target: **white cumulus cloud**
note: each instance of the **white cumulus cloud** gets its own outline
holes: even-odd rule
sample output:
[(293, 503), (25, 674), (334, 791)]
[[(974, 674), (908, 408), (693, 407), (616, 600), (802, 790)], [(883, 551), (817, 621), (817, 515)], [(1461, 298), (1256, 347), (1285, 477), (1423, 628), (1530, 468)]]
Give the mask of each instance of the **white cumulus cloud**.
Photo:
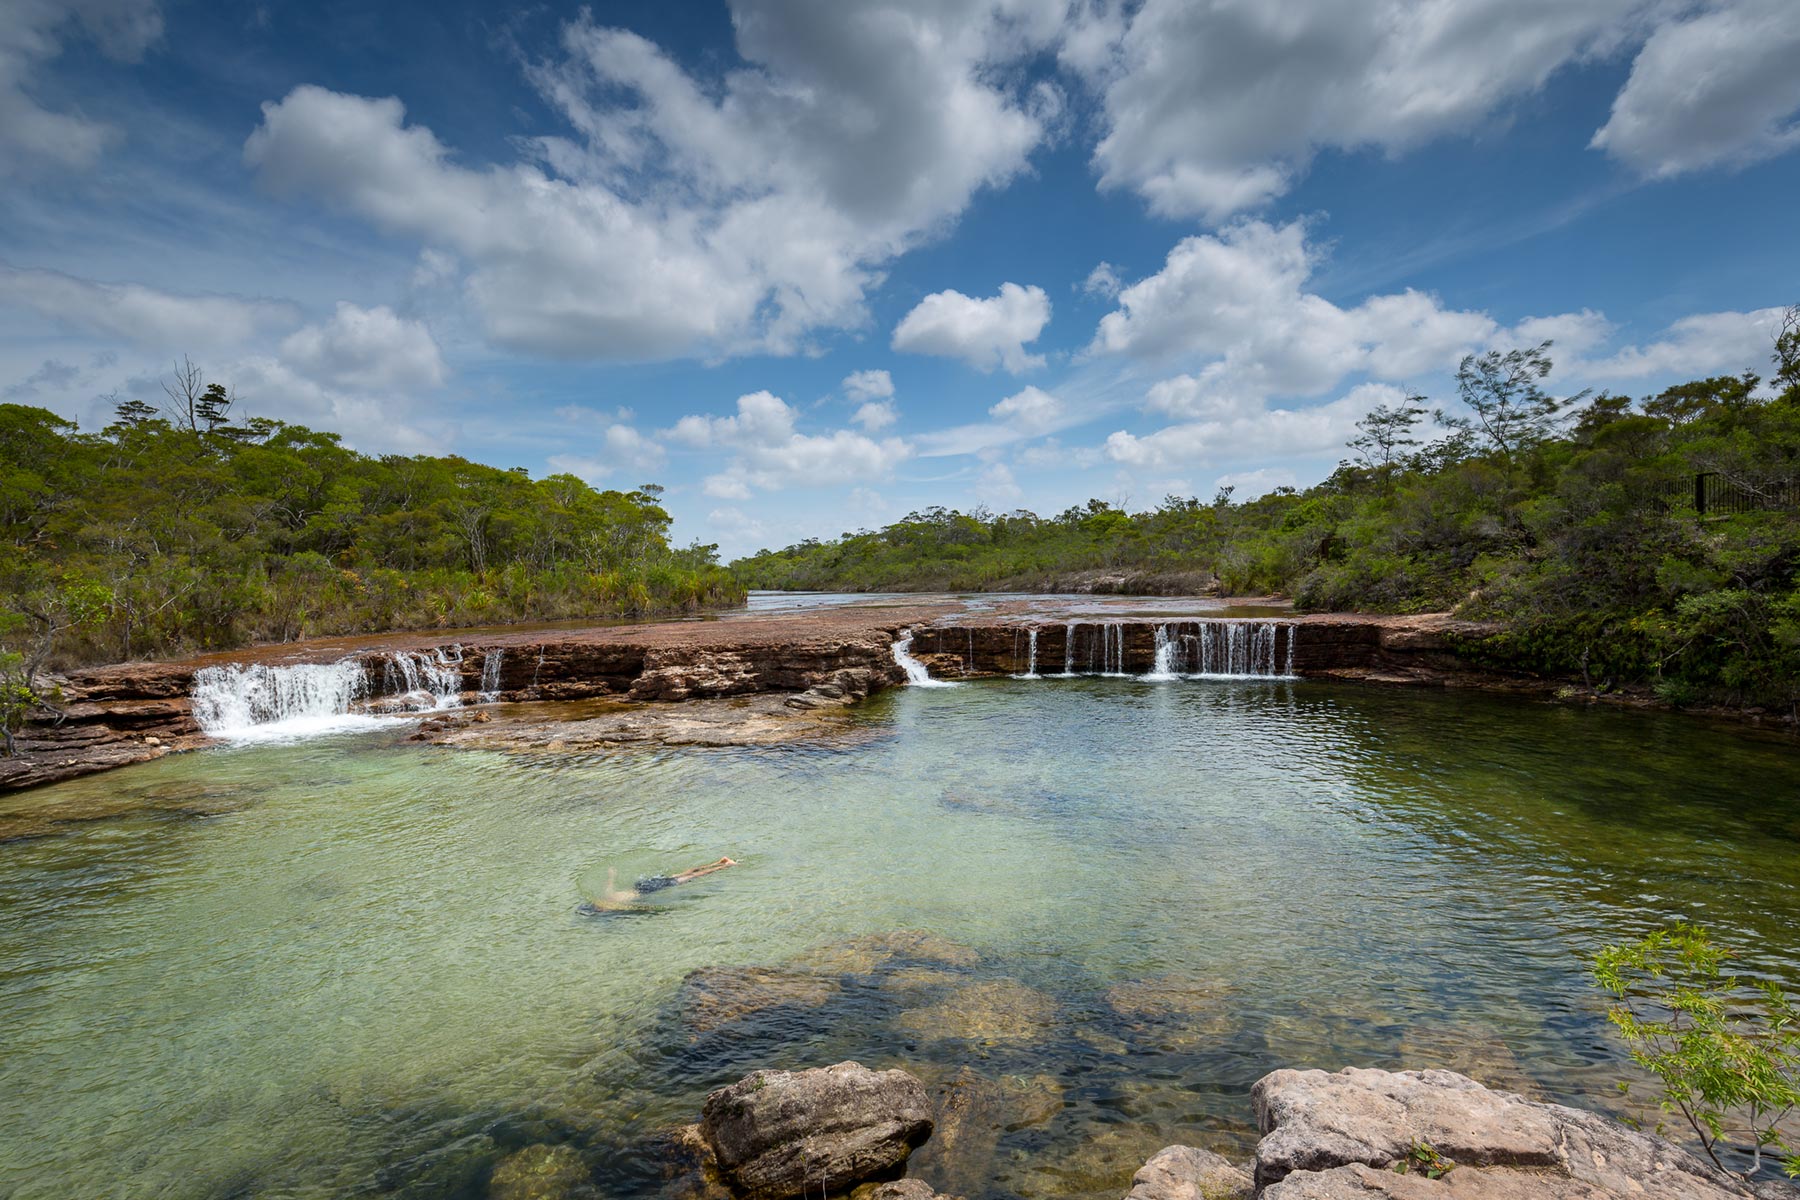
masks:
[(1800, 12), (1791, 0), (1718, 0), (1656, 29), (1644, 44), (1604, 126), (1593, 135), (1592, 144), (1646, 175), (1662, 178), (1721, 164), (1741, 164), (1778, 155), (1800, 143)]
[(1535, 92), (1562, 66), (1634, 37), (1656, 0), (1436, 0), (1429, 4), (1406, 0), (1283, 0), (1147, 0), (1128, 16), (1109, 3), (1076, 23), (1062, 49), (1063, 62), (1084, 74), (1101, 97), (1104, 132), (1093, 154), (1103, 187), (1135, 188), (1160, 215), (1220, 220), (1284, 194), (1320, 149), (1372, 147), (1397, 154), (1435, 137), (1470, 130), (1509, 100)]
[(736, 453), (725, 469), (706, 478), (702, 486), (707, 495), (730, 500), (747, 500), (754, 492), (864, 482), (885, 477), (913, 451), (902, 438), (877, 439), (845, 429), (812, 436), (796, 430), (797, 411), (767, 390), (739, 396), (733, 416), (688, 415), (667, 432), (670, 440), (695, 448), (726, 448)]
[(79, 168), (91, 166), (120, 133), (115, 128), (76, 112), (58, 112), (42, 106), (31, 94), (41, 67), (59, 55), (78, 28), (108, 58), (122, 62), (135, 61), (163, 35), (163, 21), (157, 0), (9, 0), (0, 7), (0, 177), (40, 166)]
[(328, 383), (374, 391), (427, 389), (441, 385), (449, 375), (434, 339), (422, 322), (401, 318), (385, 305), (366, 310), (348, 302), (338, 302), (334, 316), (324, 324), (307, 326), (288, 336), (281, 344), (281, 358), (305, 373)]
[(1206, 419), (1181, 423), (1141, 436), (1122, 430), (1110, 435), (1103, 446), (1106, 458), (1126, 466), (1159, 470), (1181, 470), (1227, 462), (1252, 462), (1274, 458), (1291, 458), (1338, 452), (1355, 432), (1355, 423), (1377, 405), (1398, 403), (1405, 397), (1399, 388), (1369, 382), (1328, 403), (1302, 408), (1269, 408), (1254, 399), (1213, 411)]
[(135, 283), (94, 282), (54, 271), (0, 266), (0, 305), (32, 311), (68, 327), (132, 342), (168, 354), (232, 346), (249, 340), (266, 327), (291, 322), (296, 314), (290, 305), (261, 299), (214, 295), (179, 295)]
[(1034, 386), (1029, 386), (990, 407), (989, 413), (996, 421), (1027, 435), (1046, 433), (1062, 427), (1068, 414), (1062, 402), (1052, 395)]
[(1659, 337), (1647, 343), (1626, 346), (1603, 358), (1570, 361), (1569, 373), (1598, 382), (1638, 379), (1665, 374), (1691, 378), (1720, 373), (1735, 374), (1747, 369), (1766, 374), (1776, 336), (1785, 310), (1777, 306), (1746, 312), (1729, 311), (1689, 315), (1672, 323)]
[(851, 373), (841, 383), (845, 393), (852, 401), (863, 401), (890, 398), (896, 393), (890, 373), (886, 370), (870, 369)]
[(532, 81), (567, 121), (573, 135), (539, 137), (519, 162), (466, 166), (428, 128), (407, 124), (403, 102), (302, 86), (271, 105), (244, 149), (248, 163), (278, 193), (314, 195), (389, 232), (455, 255), (468, 268), (464, 287), (495, 343), (568, 357), (632, 360), (801, 350), (815, 331), (858, 326), (867, 319), (863, 299), (887, 262), (948, 226), (979, 189), (1009, 181), (1045, 136), (1041, 107), (1004, 68), (1055, 39), (1060, 5), (1001, 0), (920, 8), (902, 0), (852, 4), (813, 0), (736, 0), (731, 9), (740, 63), (714, 77), (694, 77), (651, 41), (580, 17), (564, 28), (561, 60), (532, 68)]
[(1051, 303), (1041, 287), (1004, 283), (996, 296), (978, 300), (951, 289), (928, 295), (900, 321), (893, 334), (892, 345), (895, 350), (957, 358), (982, 371), (990, 372), (998, 366), (1013, 374), (1044, 365), (1044, 357), (1027, 353), (1025, 344), (1036, 340), (1051, 318)]
[(1485, 313), (1446, 309), (1431, 295), (1411, 290), (1371, 297), (1348, 309), (1306, 289), (1315, 262), (1300, 222), (1277, 226), (1245, 220), (1216, 233), (1185, 238), (1172, 249), (1161, 271), (1122, 290), (1116, 310), (1101, 319), (1089, 352), (1162, 360), (1186, 357), (1211, 361), (1183, 382), (1162, 387), (1148, 398), (1152, 406), (1181, 416), (1242, 397), (1321, 395), (1355, 372), (1392, 380), (1443, 368), (1498, 333), (1498, 325)]

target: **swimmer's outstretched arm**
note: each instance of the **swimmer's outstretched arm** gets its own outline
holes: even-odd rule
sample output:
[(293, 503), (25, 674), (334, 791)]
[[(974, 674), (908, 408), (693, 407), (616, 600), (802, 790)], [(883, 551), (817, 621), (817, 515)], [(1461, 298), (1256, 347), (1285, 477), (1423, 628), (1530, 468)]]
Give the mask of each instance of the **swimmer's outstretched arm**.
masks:
[(715, 862), (690, 869), (672, 877), (677, 884), (685, 883), (697, 878), (737, 865), (736, 861), (728, 857), (723, 857)]

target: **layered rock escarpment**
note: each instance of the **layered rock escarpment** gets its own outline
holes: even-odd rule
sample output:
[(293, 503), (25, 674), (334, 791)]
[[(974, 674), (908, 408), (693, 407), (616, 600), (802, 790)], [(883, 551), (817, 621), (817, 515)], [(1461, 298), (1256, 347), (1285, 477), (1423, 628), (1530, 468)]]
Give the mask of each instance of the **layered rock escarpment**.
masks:
[(1271, 619), (1162, 619), (1129, 614), (1064, 620), (1028, 613), (1020, 603), (974, 619), (948, 603), (904, 608), (855, 608), (547, 633), (525, 631), (435, 639), (419, 635), (311, 642), (177, 662), (136, 663), (74, 671), (58, 681), (62, 718), (33, 720), (21, 733), (19, 757), (0, 760), (0, 791), (27, 787), (141, 761), (206, 743), (189, 699), (198, 673), (210, 667), (350, 664), (362, 674), (361, 703), (378, 712), (399, 704), (406, 659), (432, 669), (445, 691), (443, 700), (570, 701), (604, 698), (647, 704), (778, 694), (799, 710), (836, 709), (906, 680), (892, 653), (895, 640), (911, 631), (912, 653), (936, 675), (953, 678), (1078, 671), (1144, 674), (1157, 668), (1159, 652), (1173, 646), (1177, 673), (1211, 670), (1201, 659), (1227, 652), (1254, 663), (1251, 673), (1406, 682), (1461, 682), (1489, 686), (1531, 686), (1531, 682), (1471, 669), (1460, 648), (1490, 629), (1445, 617), (1287, 616)]
[(437, 641), (411, 634), (381, 639), (329, 640), (172, 662), (134, 663), (78, 670), (49, 681), (59, 698), (60, 720), (42, 714), (19, 734), (19, 756), (0, 760), (0, 791), (28, 787), (138, 762), (207, 743), (190, 701), (197, 675), (208, 668), (351, 663), (363, 675), (359, 692), (368, 708), (381, 712), (396, 700), (395, 665), (404, 658), (430, 662), (447, 681), (447, 695), (508, 701), (566, 701), (606, 698), (645, 704), (782, 693), (800, 710), (846, 705), (906, 679), (891, 653), (902, 626), (941, 616), (941, 609), (809, 614), (801, 617), (670, 623), (549, 634), (525, 632)]
[(1403, 616), (1348, 614), (1311, 614), (1261, 618), (1086, 616), (1070, 620), (1024, 618), (938, 621), (915, 632), (911, 652), (937, 675), (953, 678), (1025, 674), (1034, 667), (1039, 674), (1108, 672), (1141, 675), (1156, 669), (1159, 646), (1174, 643), (1177, 669), (1200, 671), (1198, 642), (1208, 642), (1207, 655), (1216, 661), (1230, 660), (1232, 633), (1240, 640), (1235, 655), (1256, 673), (1393, 682), (1439, 682), (1477, 678), (1489, 684), (1511, 677), (1471, 667), (1465, 647), (1495, 633), (1497, 626), (1435, 614)]

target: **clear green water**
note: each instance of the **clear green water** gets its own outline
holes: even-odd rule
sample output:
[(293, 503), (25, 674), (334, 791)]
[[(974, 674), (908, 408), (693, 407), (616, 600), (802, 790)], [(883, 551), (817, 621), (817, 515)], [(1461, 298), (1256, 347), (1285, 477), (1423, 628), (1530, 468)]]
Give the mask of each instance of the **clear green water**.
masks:
[[(848, 747), (638, 752), (531, 759), (421, 748), (384, 733), (189, 755), (3, 801), (8, 809), (79, 801), (92, 790), (133, 792), (158, 812), (79, 824), (60, 836), (0, 844), (0, 1195), (15, 1197), (483, 1196), (495, 1161), (531, 1142), (573, 1144), (607, 1197), (653, 1196), (664, 1187), (650, 1138), (695, 1116), (705, 1092), (756, 1067), (818, 1065), (849, 1057), (940, 1077), (960, 1067), (1061, 1092), (1062, 1110), (917, 1170), (977, 1196), (1115, 1194), (1128, 1158), (1177, 1138), (1232, 1151), (1249, 1146), (1248, 1085), (1276, 1065), (1464, 1065), (1591, 1107), (1609, 1103), (1621, 1056), (1582, 968), (1594, 948), (1678, 916), (1706, 922), (1757, 970), (1800, 986), (1800, 757), (1793, 746), (1666, 716), (1562, 708), (1481, 696), (1283, 684), (1163, 684), (1087, 679), (891, 692), (861, 710), (874, 737)], [(905, 926), (973, 947), (982, 961), (905, 991), (894, 974), (832, 976), (824, 1003), (772, 1007), (712, 1029), (684, 1023), (679, 986), (695, 967), (782, 964), (824, 942)], [(962, 1038), (936, 1008), (966, 983), (1003, 979), (1041, 991), (1028, 1036)], [(605, 878), (679, 869), (729, 852), (742, 867), (656, 897), (647, 913), (597, 919), (576, 908)], [(1219, 997), (1208, 1012), (1144, 1016), (1107, 1003), (1113, 984), (1172, 974)], [(217, 816), (173, 817), (190, 797)]]

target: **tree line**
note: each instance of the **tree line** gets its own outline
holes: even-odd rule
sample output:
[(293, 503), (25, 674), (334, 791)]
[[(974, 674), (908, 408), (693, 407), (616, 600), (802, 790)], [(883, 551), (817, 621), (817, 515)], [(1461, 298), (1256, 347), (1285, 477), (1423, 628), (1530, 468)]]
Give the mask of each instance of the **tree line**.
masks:
[(263, 417), (237, 419), (237, 398), (184, 360), (166, 384), (167, 404), (120, 401), (114, 422), (91, 434), (46, 409), (0, 404), (0, 685), (14, 714), (44, 669), (218, 649), (318, 635), (554, 619), (647, 615), (742, 602), (743, 588), (717, 561), (715, 545), (671, 546), (659, 486), (599, 491), (569, 474), (532, 479), (524, 469), (501, 470), (453, 456), (365, 455), (343, 446), (338, 435)]
[(1456, 413), (1415, 395), (1365, 416), (1336, 471), (1315, 488), (1283, 488), (1242, 503), (1225, 487), (1209, 502), (1175, 495), (1142, 512), (1095, 500), (1056, 515), (927, 509), (886, 527), (759, 553), (731, 564), (747, 586), (839, 590), (1033, 590), (1076, 571), (1110, 569), (1213, 573), (1226, 594), (1287, 594), (1302, 611), (1447, 612), (1501, 622), (1505, 632), (1478, 649), (1498, 663), (1584, 679), (1596, 689), (1647, 683), (1672, 703), (1715, 702), (1795, 711), (1800, 705), (1800, 306), (1789, 310), (1776, 340), (1773, 371), (1697, 379), (1648, 396), (1554, 395), (1544, 387), (1552, 369), (1551, 344), (1467, 356), (1456, 373)]

